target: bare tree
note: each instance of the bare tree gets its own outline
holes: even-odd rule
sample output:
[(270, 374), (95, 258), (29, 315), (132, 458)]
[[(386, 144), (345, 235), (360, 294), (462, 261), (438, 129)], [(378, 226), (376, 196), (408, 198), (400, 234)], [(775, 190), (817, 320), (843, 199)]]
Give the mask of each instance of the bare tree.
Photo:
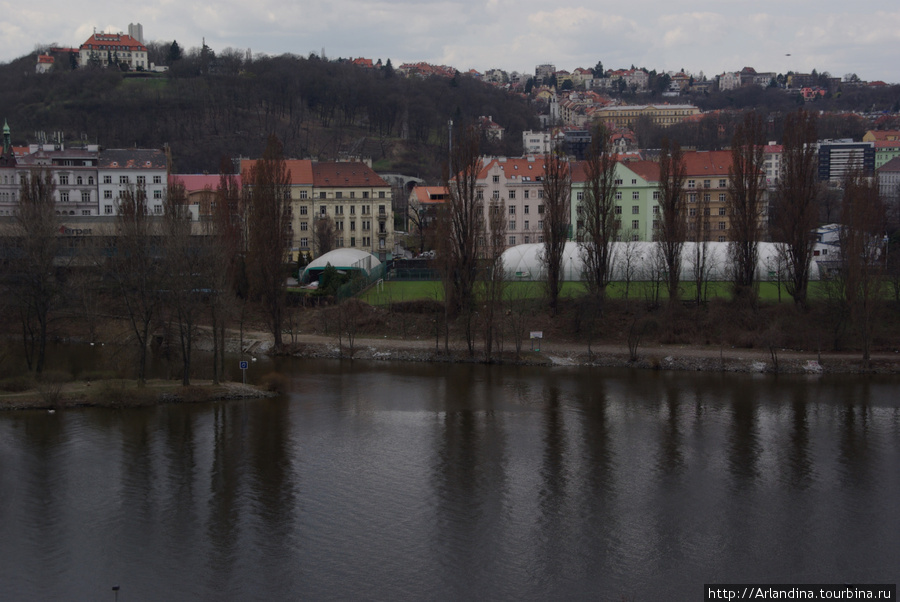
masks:
[(783, 258), (787, 274), (786, 288), (798, 306), (807, 307), (807, 294), (811, 260), (815, 241), (814, 232), (818, 210), (819, 184), (817, 180), (816, 120), (814, 115), (801, 110), (787, 116), (785, 123), (782, 166), (782, 176), (777, 185), (772, 224), (773, 240), (779, 244), (778, 249)]
[(208, 268), (209, 296), (208, 307), (213, 337), (213, 380), (217, 385), (225, 376), (224, 356), (225, 352), (225, 334), (227, 323), (233, 314), (237, 295), (242, 299), (242, 307), (248, 297), (246, 269), (247, 242), (245, 204), (239, 180), (231, 172), (231, 160), (224, 156), (220, 164), (219, 183), (215, 192), (215, 206), (212, 220), (207, 225), (210, 229), (208, 241), (210, 255)]
[(504, 292), (506, 283), (502, 255), (505, 248), (507, 229), (506, 209), (505, 202), (501, 199), (491, 200), (488, 210), (487, 228), (484, 250), (484, 261), (481, 271), (484, 290), (483, 326), (485, 362), (491, 361), (495, 337), (498, 333), (498, 317), (501, 312)]
[(686, 176), (686, 170), (682, 151), (677, 142), (663, 139), (660, 157), (659, 195), (660, 219), (656, 234), (657, 244), (664, 267), (666, 284), (670, 303), (677, 302), (679, 295), (681, 256), (686, 236), (686, 222), (684, 212), (684, 194), (683, 189)]
[(709, 262), (710, 216), (710, 201), (707, 193), (689, 193), (694, 196), (693, 202), (689, 196), (689, 202), (686, 232), (693, 246), (690, 258), (695, 288), (695, 300), (698, 307), (706, 300), (706, 286), (708, 282), (711, 266)]
[(882, 258), (886, 220), (885, 207), (878, 194), (877, 184), (866, 178), (856, 168), (845, 178), (842, 208), (842, 225), (839, 236), (841, 249), (840, 282), (850, 318), (860, 337), (864, 364), (868, 365), (874, 325), (874, 313), (883, 295)]
[(586, 237), (582, 246), (582, 252), (584, 264), (584, 275), (590, 293), (599, 303), (604, 299), (607, 286), (612, 278), (612, 270), (614, 243), (619, 237), (621, 221), (616, 219), (615, 210), (616, 206), (615, 197), (617, 189), (616, 178), (617, 157), (613, 153), (613, 147), (609, 130), (601, 124), (593, 130), (588, 154), (584, 166), (586, 181), (582, 204)]
[(13, 262), (15, 290), (12, 301), (19, 307), (27, 365), (39, 375), (44, 371), (48, 325), (51, 313), (61, 297), (61, 283), (57, 277), (55, 261), (59, 250), (58, 233), (59, 225), (55, 210), (54, 185), (51, 172), (39, 168), (22, 175), (18, 205), (15, 216), (15, 236), (17, 243), (17, 259)]
[(732, 164), (729, 169), (730, 180), (727, 210), (730, 220), (729, 247), (735, 298), (749, 298), (755, 303), (757, 293), (754, 287), (757, 278), (758, 248), (762, 234), (764, 159), (764, 127), (761, 116), (754, 112), (746, 113), (743, 123), (736, 126), (732, 142)]
[(569, 201), (571, 186), (571, 172), (568, 160), (557, 151), (546, 157), (543, 184), (544, 217), (543, 222), (544, 250), (541, 258), (545, 266), (547, 279), (546, 284), (551, 315), (557, 315), (559, 297), (562, 284), (562, 265), (569, 224)]
[(323, 255), (331, 251), (335, 248), (337, 239), (334, 220), (330, 216), (322, 215), (315, 218), (313, 231), (314, 243), (313, 247), (317, 256)]
[(141, 185), (123, 190), (119, 198), (119, 214), (117, 220), (117, 246), (115, 254), (110, 258), (109, 267), (126, 317), (131, 327), (137, 351), (137, 384), (142, 387), (146, 382), (146, 364), (151, 325), (159, 310), (163, 276), (155, 240), (159, 236), (154, 218), (149, 216), (146, 192)]
[(248, 268), (251, 292), (262, 304), (268, 326), (273, 335), (275, 347), (282, 347), (282, 326), (285, 304), (285, 278), (284, 267), (287, 261), (290, 247), (290, 175), (283, 156), (283, 146), (276, 136), (271, 134), (262, 158), (254, 163), (249, 173), (251, 194), (248, 219), (249, 223)]
[(466, 322), (466, 336), (469, 353), (474, 355), (474, 343), (471, 325), (474, 308), (474, 285), (484, 225), (482, 204), (478, 200), (476, 184), (482, 165), (478, 150), (479, 130), (474, 125), (457, 130), (456, 142), (444, 171), (444, 183), (448, 191), (448, 199), (439, 215), (438, 226), (439, 231), (437, 257), (444, 283), (445, 295), (445, 313), (449, 316), (462, 314)]
[(618, 277), (624, 282), (624, 298), (629, 299), (631, 285), (637, 276), (641, 266), (645, 260), (641, 246), (632, 234), (627, 233), (625, 239), (622, 243), (621, 266), (621, 272)]
[(203, 310), (203, 297), (208, 296), (211, 289), (210, 281), (213, 276), (213, 264), (214, 250), (211, 246), (209, 237), (192, 236), (192, 224), (187, 205), (186, 190), (181, 182), (170, 184), (164, 207), (162, 242), (165, 285), (165, 306), (172, 311), (178, 326), (183, 386), (189, 386), (192, 366), (193, 344), (196, 337), (198, 320)]

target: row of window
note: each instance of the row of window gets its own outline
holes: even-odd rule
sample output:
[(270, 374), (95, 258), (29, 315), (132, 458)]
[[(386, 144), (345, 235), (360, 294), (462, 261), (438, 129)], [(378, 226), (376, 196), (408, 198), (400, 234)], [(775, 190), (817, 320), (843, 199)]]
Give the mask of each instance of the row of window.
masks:
[[(360, 205), (360, 213), (363, 215), (369, 215), (371, 212), (371, 205)], [(344, 215), (344, 205), (338, 205), (334, 207), (334, 215), (339, 216)], [(387, 216), (387, 210), (386, 205), (378, 205), (378, 216)], [(327, 205), (320, 205), (319, 209), (319, 213), (322, 217), (327, 215)], [(300, 215), (308, 215), (308, 207), (304, 205), (300, 205)], [(357, 206), (353, 205), (349, 205), (349, 215), (355, 215)]]
[[(152, 206), (152, 213), (156, 215), (161, 215), (163, 212), (163, 207), (160, 203)], [(113, 205), (104, 205), (104, 215), (113, 215)], [(145, 214), (149, 212), (145, 205), (144, 210)], [(90, 215), (87, 212), (86, 215)]]
[[(358, 238), (356, 237), (349, 237), (349, 247), (357, 247), (357, 241), (361, 242), (359, 246), (366, 248), (372, 246), (372, 239), (368, 236)], [(310, 238), (301, 238), (299, 246), (301, 250), (310, 250)], [(345, 239), (339, 236), (336, 240), (336, 246), (339, 248), (345, 247)], [(383, 238), (378, 238), (378, 249), (386, 249), (386, 240)]]
[[(341, 199), (347, 198), (352, 199), (356, 199), (356, 191), (349, 191), (349, 197), (344, 197), (343, 191), (336, 191), (332, 193), (325, 191), (320, 191), (317, 198), (322, 199), (330, 198)], [(298, 193), (301, 200), (305, 200), (309, 198), (309, 190), (302, 190)], [(362, 191), (361, 199), (370, 199), (370, 191)], [(386, 191), (378, 191), (377, 198), (382, 199), (386, 198)]]
[[(692, 189), (697, 188), (697, 181), (693, 179), (689, 179), (687, 182), (687, 188)], [(718, 179), (718, 188), (727, 188), (728, 184), (726, 179)], [(702, 182), (702, 187), (707, 189), (712, 187), (710, 179), (704, 179)]]

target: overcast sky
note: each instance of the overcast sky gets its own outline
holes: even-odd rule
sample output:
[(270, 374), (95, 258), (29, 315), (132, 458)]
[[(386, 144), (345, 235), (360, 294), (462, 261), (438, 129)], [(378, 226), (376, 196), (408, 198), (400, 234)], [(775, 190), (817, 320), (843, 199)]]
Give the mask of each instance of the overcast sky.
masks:
[(900, 1), (894, 0), (627, 0), (616, 2), (590, 2), (586, 0), (344, 0), (293, 2), (219, 0), (212, 2), (149, 0), (139, 4), (105, 0), (27, 2), (0, 0), (3, 18), (0, 28), (0, 60), (7, 61), (31, 52), (37, 44), (81, 45), (95, 30), (127, 32), (128, 23), (142, 23), (145, 41), (178, 41), (183, 48), (199, 47), (203, 38), (217, 52), (229, 47), (267, 54), (324, 52), (329, 58), (344, 57), (390, 58), (395, 66), (405, 62), (422, 61), (481, 71), (491, 68), (533, 73), (536, 64), (552, 63), (560, 70), (594, 66), (599, 59), (606, 68), (637, 66), (664, 71), (681, 69), (710, 76), (752, 65), (757, 71), (829, 71), (834, 77), (856, 72), (862, 79), (900, 82)]

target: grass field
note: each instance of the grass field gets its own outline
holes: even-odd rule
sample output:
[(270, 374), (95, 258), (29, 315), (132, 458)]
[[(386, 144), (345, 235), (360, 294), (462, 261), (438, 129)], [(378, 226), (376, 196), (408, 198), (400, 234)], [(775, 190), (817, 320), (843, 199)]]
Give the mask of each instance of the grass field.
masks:
[[(371, 305), (379, 306), (401, 301), (426, 300), (443, 301), (443, 284), (438, 281), (385, 281), (382, 286), (368, 288), (359, 298)], [(539, 282), (511, 282), (507, 284), (505, 295), (508, 299), (525, 299), (542, 297), (545, 293), (544, 283)], [(654, 285), (650, 282), (633, 282), (629, 285), (628, 298), (637, 299), (649, 299), (654, 297)], [(710, 282), (708, 286), (708, 298), (730, 299), (731, 295), (731, 284), (726, 282)], [(762, 301), (777, 302), (779, 298), (778, 284), (774, 282), (761, 282), (759, 286), (759, 296)], [(577, 297), (587, 292), (582, 282), (564, 282), (561, 291), (562, 297)], [(612, 298), (625, 298), (625, 282), (615, 282), (608, 285), (608, 295)], [(815, 299), (824, 296), (824, 282), (810, 282), (810, 298)], [(682, 283), (682, 298), (691, 299), (695, 297), (695, 288), (692, 283)], [(780, 294), (780, 302), (793, 302), (782, 283)], [(665, 287), (661, 285), (659, 293), (661, 299), (667, 298)]]

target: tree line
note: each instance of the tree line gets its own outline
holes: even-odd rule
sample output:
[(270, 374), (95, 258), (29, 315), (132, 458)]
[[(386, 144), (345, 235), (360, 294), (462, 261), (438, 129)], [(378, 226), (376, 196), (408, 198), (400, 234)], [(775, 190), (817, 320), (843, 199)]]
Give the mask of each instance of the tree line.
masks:
[(281, 141), (271, 135), (264, 153), (245, 176), (246, 185), (239, 188), (226, 158), (215, 193), (214, 218), (204, 223), (191, 221), (184, 186), (177, 184), (170, 186), (162, 217), (150, 214), (145, 189), (135, 185), (120, 193), (118, 215), (107, 230), (93, 232), (75, 243), (59, 235), (60, 224), (55, 209), (52, 173), (38, 167), (22, 178), (19, 206), (0, 240), (2, 301), (8, 332), (18, 331), (28, 369), (39, 375), (44, 371), (50, 322), (68, 317), (88, 323), (92, 343), (99, 325), (111, 321), (126, 325), (134, 351), (134, 373), (140, 386), (146, 381), (148, 353), (153, 337), (162, 335), (181, 362), (182, 383), (187, 386), (194, 371), (193, 352), (202, 324), (213, 340), (212, 374), (215, 384), (223, 378), (227, 326), (243, 325), (251, 308), (262, 314), (277, 347), (281, 346), (286, 298), (285, 267), (289, 260), (289, 174), (286, 170)]
[[(726, 210), (731, 226), (727, 232), (729, 273), (735, 307), (757, 311), (759, 246), (767, 232), (778, 251), (778, 273), (799, 312), (810, 309), (809, 287), (820, 205), (827, 191), (817, 179), (817, 116), (801, 109), (785, 117), (783, 173), (769, 199), (765, 197), (763, 148), (766, 142), (765, 122), (760, 114), (748, 113), (736, 127), (731, 142), (732, 161)], [(462, 318), (469, 353), (475, 355), (476, 332), (484, 333), (484, 358), (489, 361), (495, 350), (490, 347), (505, 305), (502, 254), (505, 219), (494, 220), (494, 215), (505, 215), (503, 199), (478, 200), (476, 178), (482, 166), (475, 132), (471, 129), (458, 131), (456, 146), (445, 169), (445, 182), (450, 196), (436, 222), (437, 259), (445, 287), (445, 342), (450, 317)], [(850, 171), (842, 184), (840, 254), (827, 273), (830, 300), (862, 340), (864, 362), (868, 362), (877, 308), (884, 304), (889, 267), (885, 237), (888, 226), (886, 206), (873, 179), (864, 177), (861, 167)], [(622, 240), (621, 226), (616, 215), (615, 155), (608, 130), (601, 125), (592, 130), (592, 142), (583, 165), (586, 181), (582, 203), (586, 234), (580, 245), (586, 294), (581, 301), (589, 348), (594, 327), (602, 318), (615, 260), (614, 244)], [(659, 220), (654, 233), (655, 263), (667, 293), (669, 308), (679, 306), (682, 300), (682, 256), (686, 242), (692, 242), (697, 305), (703, 303), (711, 233), (709, 210), (688, 211), (684, 157), (680, 144), (664, 138), (659, 159)], [(568, 231), (571, 178), (575, 165), (557, 152), (547, 157), (543, 182), (543, 262), (547, 312), (555, 316), (559, 310), (563, 253)]]

